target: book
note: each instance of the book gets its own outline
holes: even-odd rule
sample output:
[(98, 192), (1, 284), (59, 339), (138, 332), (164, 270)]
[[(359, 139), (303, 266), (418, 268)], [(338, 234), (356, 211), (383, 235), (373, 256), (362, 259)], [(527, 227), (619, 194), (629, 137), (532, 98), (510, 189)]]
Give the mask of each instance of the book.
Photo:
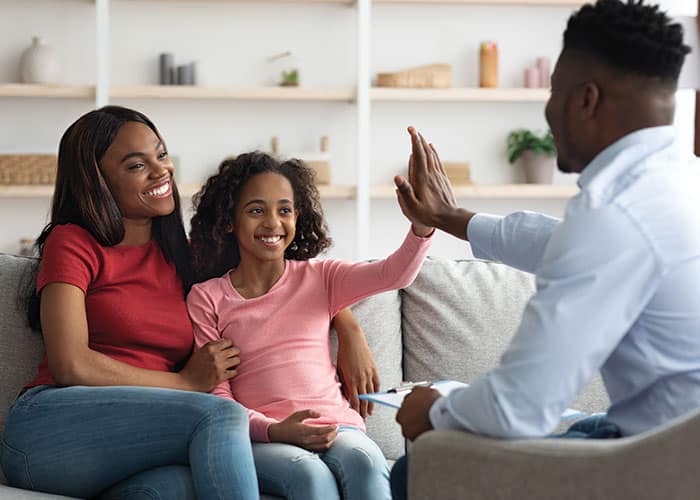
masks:
[[(420, 386), (428, 386), (438, 391), (444, 396), (459, 388), (467, 387), (469, 384), (451, 380), (441, 380), (430, 383), (422, 382), (405, 384), (395, 388), (390, 389), (386, 392), (371, 393), (358, 395), (359, 398), (365, 400), (398, 409), (402, 406), (403, 400), (413, 387)], [(580, 417), (586, 414), (576, 409), (568, 408), (562, 413), (561, 420), (564, 421)]]

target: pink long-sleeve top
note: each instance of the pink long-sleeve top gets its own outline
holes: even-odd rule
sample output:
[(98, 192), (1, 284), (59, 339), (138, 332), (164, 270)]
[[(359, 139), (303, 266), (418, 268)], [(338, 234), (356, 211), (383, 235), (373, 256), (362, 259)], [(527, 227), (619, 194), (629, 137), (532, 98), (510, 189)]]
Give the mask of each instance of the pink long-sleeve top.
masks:
[(187, 305), (193, 325), (197, 349), (210, 341), (225, 338), (231, 339), (241, 352), (237, 375), (233, 380), (220, 383), (211, 393), (239, 402), (249, 410), (251, 440), (268, 442), (268, 425), (283, 420), (296, 411), (310, 409), (318, 411), (322, 417), (306, 420), (311, 425), (341, 424), (365, 428), (363, 418), (351, 408), (341, 392), (329, 348), (329, 331), (331, 320), (338, 311), (373, 294), (406, 287), (413, 282), (429, 249), (432, 237), (420, 238), (410, 230), (401, 247), (386, 259), (373, 262), (351, 263), (332, 259), (300, 261), (286, 260), (283, 274), (266, 294), (252, 299), (244, 299), (231, 284), (229, 273), (194, 286), (188, 296)]

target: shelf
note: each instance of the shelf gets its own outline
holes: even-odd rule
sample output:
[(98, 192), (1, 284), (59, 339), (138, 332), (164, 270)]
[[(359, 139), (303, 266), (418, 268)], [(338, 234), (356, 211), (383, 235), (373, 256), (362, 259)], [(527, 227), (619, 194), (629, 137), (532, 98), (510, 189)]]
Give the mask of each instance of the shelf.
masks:
[(453, 88), (441, 89), (373, 87), (370, 92), (371, 99), (375, 101), (408, 101), (483, 102), (546, 102), (550, 92), (548, 88)]
[(329, 101), (350, 102), (355, 99), (355, 90), (348, 88), (316, 88), (294, 87), (258, 87), (252, 88), (218, 87), (185, 86), (175, 85), (169, 86), (153, 85), (140, 85), (136, 86), (113, 86), (110, 91), (110, 97), (115, 98), (195, 99), (265, 100), (308, 101)]
[[(352, 5), (356, 4), (356, 0), (149, 0), (151, 1), (175, 3), (239, 3), (300, 3), (323, 4), (331, 4)], [(143, 0), (117, 0), (120, 1), (136, 1), (143, 2)]]
[[(318, 186), (322, 199), (354, 199), (356, 194), (356, 187), (347, 185), (322, 185)], [(181, 196), (187, 197), (191, 197), (201, 188), (201, 184), (183, 184), (178, 187)]]
[[(53, 185), (0, 185), (0, 198), (47, 198), (52, 196), (54, 187)], [(354, 199), (356, 192), (355, 186), (333, 185), (323, 185), (318, 187), (323, 199)], [(200, 189), (201, 185), (197, 184), (183, 184), (178, 187), (181, 197), (191, 197)]]
[[(474, 185), (454, 186), (453, 190), (457, 198), (484, 199), (568, 199), (578, 192), (578, 186), (551, 185), (537, 184), (508, 184), (506, 185)], [(396, 196), (394, 186), (375, 186), (370, 189), (370, 197), (377, 199), (394, 199)]]
[(583, 0), (372, 0), (376, 4), (423, 4), (427, 5), (442, 4), (456, 4), (487, 5), (511, 5), (534, 6), (567, 6), (576, 7), (584, 5), (587, 1)]
[(11, 83), (0, 83), (0, 97), (36, 97), (59, 98), (95, 98), (95, 87), (91, 85), (55, 85), (33, 84)]

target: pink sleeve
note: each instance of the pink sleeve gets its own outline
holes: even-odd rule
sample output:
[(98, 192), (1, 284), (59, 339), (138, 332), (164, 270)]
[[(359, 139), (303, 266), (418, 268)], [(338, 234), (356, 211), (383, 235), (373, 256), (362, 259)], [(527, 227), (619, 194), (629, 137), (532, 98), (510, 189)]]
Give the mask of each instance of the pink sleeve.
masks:
[(404, 288), (410, 285), (416, 277), (429, 250), (434, 233), (426, 237), (420, 237), (414, 234), (410, 227), (408, 233), (400, 247), (386, 259), (370, 262), (353, 263), (335, 260), (323, 261), (324, 276), (326, 280), (326, 286), (329, 291), (330, 309), (331, 316), (346, 307), (369, 296), (386, 291)]
[[(210, 342), (221, 339), (221, 335), (217, 328), (217, 316), (213, 302), (200, 285), (194, 285), (187, 298), (187, 308), (192, 324), (195, 340), (195, 348), (198, 349)], [(248, 412), (250, 424), (250, 436), (253, 441), (269, 442), (268, 431), (269, 425), (278, 421), (254, 410), (246, 408)], [(211, 394), (235, 401), (231, 388), (230, 382), (226, 380), (221, 382), (212, 390)]]

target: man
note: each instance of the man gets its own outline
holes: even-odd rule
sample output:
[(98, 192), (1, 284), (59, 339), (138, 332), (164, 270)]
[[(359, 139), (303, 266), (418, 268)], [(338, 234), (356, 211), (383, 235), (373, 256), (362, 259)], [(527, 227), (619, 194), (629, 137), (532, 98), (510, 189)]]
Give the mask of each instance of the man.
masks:
[[(455, 429), (502, 438), (542, 437), (554, 431), (562, 413), (597, 371), (601, 372), (612, 403), (606, 416), (577, 426), (576, 437), (616, 437), (639, 433), (700, 407), (700, 211), (695, 200), (700, 190), (700, 168), (675, 143), (672, 124), (678, 75), (689, 48), (683, 44), (682, 29), (654, 6), (603, 0), (584, 6), (570, 17), (564, 36), (564, 46), (553, 73), (551, 94), (545, 114), (554, 136), (560, 171), (580, 173), (580, 193), (570, 201), (563, 220), (523, 211), (502, 218), (458, 209), (436, 150), (411, 128), (413, 147), (408, 178), (395, 178), (401, 209), (429, 225), (470, 241), (475, 257), (496, 260), (536, 275), (537, 291), (528, 303), (520, 325), (498, 368), (471, 382), (470, 386), (443, 397), (434, 389), (418, 388), (408, 395), (397, 416), (405, 437), (412, 440), (430, 429)], [(404, 456), (392, 470), (392, 488), (395, 498), (405, 498), (406, 460)]]

